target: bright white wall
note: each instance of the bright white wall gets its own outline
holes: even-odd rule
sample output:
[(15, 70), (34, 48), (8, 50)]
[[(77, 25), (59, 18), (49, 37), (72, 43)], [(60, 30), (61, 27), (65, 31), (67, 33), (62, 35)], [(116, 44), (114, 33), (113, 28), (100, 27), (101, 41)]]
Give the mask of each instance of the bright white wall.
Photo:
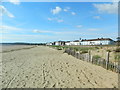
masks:
[(105, 40), (103, 41), (85, 41), (81, 42), (81, 45), (101, 45), (99, 44), (105, 45), (114, 44), (114, 42), (113, 41)]

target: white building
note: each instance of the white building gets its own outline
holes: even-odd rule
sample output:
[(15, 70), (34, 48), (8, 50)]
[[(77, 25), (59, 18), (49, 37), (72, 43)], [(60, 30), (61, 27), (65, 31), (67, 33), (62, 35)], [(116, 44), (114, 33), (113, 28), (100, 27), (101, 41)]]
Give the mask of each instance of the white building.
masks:
[(71, 40), (70, 45), (80, 45), (80, 41), (78, 40), (74, 40), (76, 41), (72, 41)]
[(54, 43), (50, 42), (45, 45), (54, 45), (52, 44)]
[(66, 40), (65, 45), (69, 45), (67, 46), (71, 45), (70, 42), (71, 41), (67, 41)]
[(64, 46), (65, 45), (65, 41), (58, 41), (54, 42), (54, 45)]
[(96, 39), (91, 39), (85, 40), (87, 39), (81, 40), (80, 45), (111, 45), (116, 43), (111, 39), (109, 38), (100, 38)]

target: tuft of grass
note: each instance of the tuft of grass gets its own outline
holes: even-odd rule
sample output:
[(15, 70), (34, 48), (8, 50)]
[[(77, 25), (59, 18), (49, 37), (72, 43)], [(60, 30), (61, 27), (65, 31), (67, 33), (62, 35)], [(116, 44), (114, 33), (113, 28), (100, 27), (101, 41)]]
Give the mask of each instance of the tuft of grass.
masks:
[(58, 48), (56, 49), (58, 50), (62, 50), (62, 48), (60, 47)]
[(82, 50), (81, 54), (82, 52), (82, 54), (87, 53), (88, 53), (88, 50)]
[(79, 51), (79, 48), (75, 47), (74, 48), (75, 51)]
[(116, 49), (115, 52), (120, 52), (120, 47)]
[(93, 59), (97, 60), (102, 57), (98, 55), (94, 55), (93, 58)]
[(64, 49), (69, 48), (72, 50), (79, 51), (82, 53), (88, 53), (88, 50), (95, 50), (97, 48), (93, 47), (86, 47), (74, 46), (61, 46), (53, 45), (49, 47), (51, 47), (57, 48), (58, 49), (62, 49), (60, 48)]
[(118, 55), (119, 54), (115, 54), (114, 59), (118, 62), (120, 59), (120, 54)]
[(109, 49), (105, 50), (108, 52), (113, 52)]
[(99, 47), (95, 47), (95, 49), (99, 49)]

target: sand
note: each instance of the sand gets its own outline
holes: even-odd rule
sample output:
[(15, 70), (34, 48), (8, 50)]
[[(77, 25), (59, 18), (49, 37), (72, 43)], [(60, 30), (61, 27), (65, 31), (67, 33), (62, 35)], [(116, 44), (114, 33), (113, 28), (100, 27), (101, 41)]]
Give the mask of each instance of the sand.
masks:
[(62, 52), (64, 51), (60, 51), (44, 46), (38, 46), (33, 48), (27, 49), (22, 49), (14, 51), (6, 52), (2, 54), (2, 87), (5, 88), (50, 88), (109, 88), (118, 87), (118, 74), (114, 72), (110, 71), (107, 70), (99, 66), (94, 65), (90, 63), (80, 60), (77, 59), (65, 53)]

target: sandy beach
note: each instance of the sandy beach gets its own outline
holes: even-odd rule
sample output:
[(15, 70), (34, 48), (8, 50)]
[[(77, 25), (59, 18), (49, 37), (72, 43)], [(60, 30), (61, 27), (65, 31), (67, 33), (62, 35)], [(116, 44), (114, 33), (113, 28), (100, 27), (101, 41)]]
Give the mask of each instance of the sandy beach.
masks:
[(2, 53), (2, 87), (5, 88), (50, 88), (111, 88), (118, 87), (118, 74), (114, 72), (107, 70), (99, 66), (94, 65), (90, 63), (80, 60), (77, 59), (63, 52), (62, 50), (60, 51), (44, 46), (38, 46), (33, 48), (14, 50), (10, 50), (12, 51)]

